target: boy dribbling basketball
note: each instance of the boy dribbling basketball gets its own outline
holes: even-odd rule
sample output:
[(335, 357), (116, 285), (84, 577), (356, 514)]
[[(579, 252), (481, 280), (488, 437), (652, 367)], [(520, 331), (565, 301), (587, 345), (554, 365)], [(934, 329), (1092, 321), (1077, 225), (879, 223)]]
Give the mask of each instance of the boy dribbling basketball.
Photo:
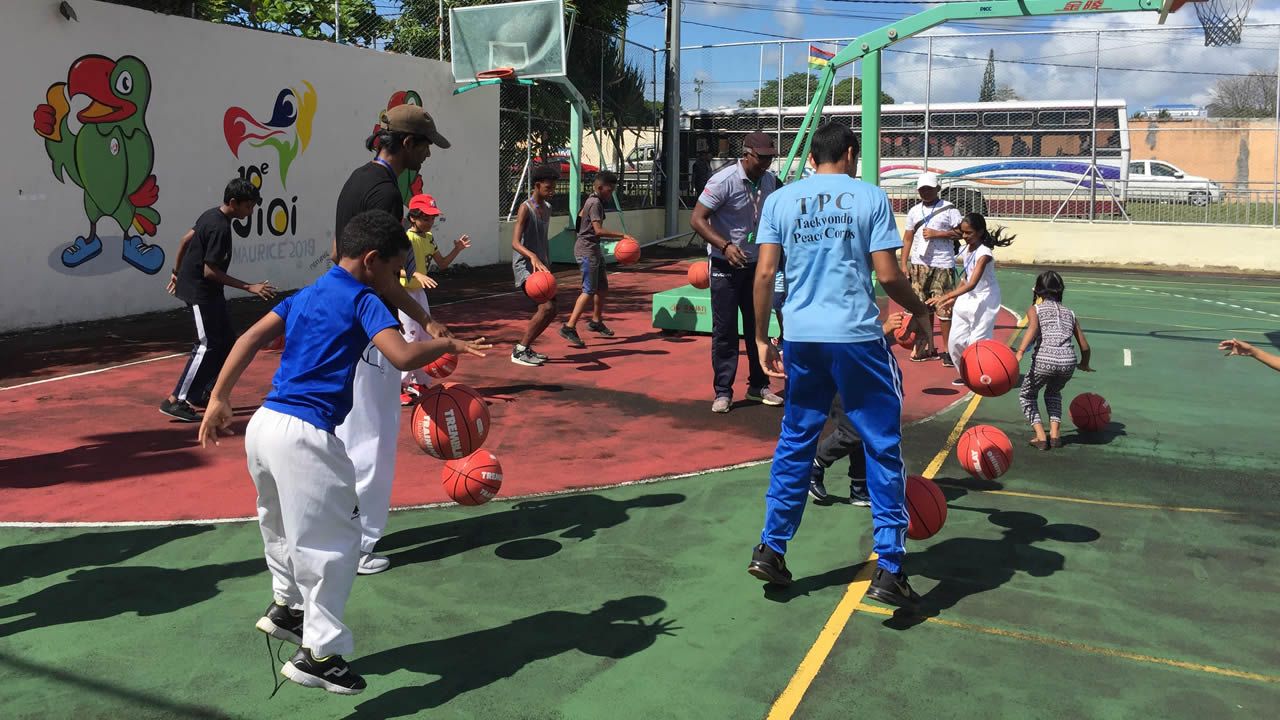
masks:
[(592, 315), (587, 324), (588, 329), (604, 337), (612, 337), (615, 333), (602, 321), (608, 293), (608, 281), (601, 240), (627, 238), (624, 233), (606, 230), (603, 225), (606, 216), (605, 203), (611, 200), (618, 179), (612, 172), (602, 171), (597, 175), (593, 185), (594, 191), (584, 203), (577, 220), (577, 236), (574, 252), (582, 272), (582, 291), (565, 325), (561, 327), (559, 334), (574, 347), (586, 347), (576, 329), (577, 322), (586, 311), (588, 303), (592, 304)]
[[(560, 178), (559, 169), (551, 164), (535, 168), (532, 177), (532, 196), (520, 206), (512, 236), (512, 266), (515, 285), (529, 298), (525, 283), (534, 272), (549, 272), (549, 227), (551, 211), (550, 201), (555, 191), (555, 184)], [(541, 366), (549, 357), (533, 351), (533, 343), (553, 321), (558, 311), (557, 299), (553, 297), (539, 304), (524, 333), (512, 352), (511, 361), (516, 364), (528, 366)]]
[(273, 601), (255, 627), (271, 636), (300, 644), (299, 649), (281, 669), (281, 674), (299, 684), (341, 694), (357, 694), (367, 686), (342, 657), (353, 650), (352, 634), (341, 621), (359, 561), (361, 536), (354, 465), (334, 431), (352, 408), (354, 370), (370, 340), (397, 369), (420, 366), (447, 352), (480, 354), (490, 345), (448, 338), (407, 344), (398, 331), (398, 323), (372, 289), (395, 283), (410, 246), (397, 219), (378, 209), (355, 216), (340, 235), (338, 264), (313, 284), (281, 302), (238, 340), (220, 373), (198, 434), (203, 447), (228, 430), (232, 417), (229, 394), (258, 351), (283, 333), (287, 339), (271, 392), (252, 418), (244, 435), (248, 466), (258, 492), (258, 517), (273, 588)]

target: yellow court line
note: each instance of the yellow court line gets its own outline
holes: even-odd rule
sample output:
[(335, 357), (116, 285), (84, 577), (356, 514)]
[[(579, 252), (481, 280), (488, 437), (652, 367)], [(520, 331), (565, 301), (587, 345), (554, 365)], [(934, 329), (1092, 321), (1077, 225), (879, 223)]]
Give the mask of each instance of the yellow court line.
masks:
[[(841, 601), (832, 612), (817, 638), (807, 652), (790, 680), (771, 707), (766, 720), (790, 720), (853, 614), (860, 607), (871, 607), (860, 604), (870, 584), (871, 577), (876, 565), (877, 555), (873, 552), (867, 559), (847, 589)], [(954, 426), (945, 443), (924, 471), (923, 476), (932, 480), (945, 461), (983, 397), (975, 394)], [(1017, 329), (1008, 342), (1011, 347), (1027, 324), (1027, 316), (1019, 318)]]
[[(1055, 646), (1103, 656), (1171, 667), (1227, 677), (1270, 683), (1280, 683), (1280, 676), (1268, 675), (1237, 670), (1205, 664), (1188, 662), (1063, 640), (1046, 636), (954, 621), (936, 617), (924, 619), (929, 623), (996, 636), (1028, 641), (1043, 645)], [(884, 608), (862, 604), (855, 609), (874, 615), (892, 617), (894, 612)]]
[(1223, 509), (1164, 505), (1115, 501), (1094, 500), (1074, 497), (1038, 494), (1004, 490), (972, 490), (981, 493), (1033, 499), (1057, 501), (1129, 509), (1156, 510), (1177, 512), (1242, 516), (1280, 516), (1280, 512), (1261, 511), (1255, 512), (1236, 511)]

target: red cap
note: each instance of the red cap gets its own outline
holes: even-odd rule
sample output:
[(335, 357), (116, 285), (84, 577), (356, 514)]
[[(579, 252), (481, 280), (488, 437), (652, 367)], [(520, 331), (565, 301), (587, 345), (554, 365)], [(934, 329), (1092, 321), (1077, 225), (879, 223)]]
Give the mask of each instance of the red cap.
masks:
[(413, 197), (409, 204), (409, 209), (419, 211), (426, 215), (433, 216), (442, 214), (437, 205), (436, 201), (432, 196), (424, 194), (420, 194)]

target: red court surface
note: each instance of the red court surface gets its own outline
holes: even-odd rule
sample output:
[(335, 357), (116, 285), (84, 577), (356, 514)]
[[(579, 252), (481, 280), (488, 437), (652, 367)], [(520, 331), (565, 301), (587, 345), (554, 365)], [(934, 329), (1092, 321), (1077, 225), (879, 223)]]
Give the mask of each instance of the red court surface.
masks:
[[(438, 307), (435, 314), (461, 336), (487, 336), (497, 345), (487, 358), (464, 358), (450, 380), (474, 386), (489, 402), (493, 428), (485, 446), (499, 457), (505, 470), (503, 497), (607, 485), (716, 468), (770, 457), (777, 437), (782, 410), (739, 401), (729, 415), (713, 415), (709, 336), (668, 337), (650, 326), (650, 294), (685, 283), (685, 263), (670, 263), (610, 275), (613, 297), (606, 319), (618, 336), (600, 339), (579, 326), (589, 348), (571, 349), (550, 328), (537, 347), (553, 359), (540, 369), (513, 365), (508, 356), (529, 315), (522, 297), (511, 293)], [(269, 386), (279, 355), (265, 352), (251, 366), (234, 392), (237, 435), (224, 439), (218, 448), (202, 449), (196, 442), (196, 426), (173, 421), (156, 410), (180, 371), (185, 358), (172, 358), (0, 391), (0, 522), (151, 521), (248, 517), (255, 513), (255, 492), (246, 470), (241, 432)], [(938, 362), (911, 363), (899, 348), (905, 388), (904, 423), (928, 417), (960, 399), (964, 393), (949, 384), (954, 375)], [(443, 463), (423, 453), (410, 437), (406, 421), (401, 429), (393, 504), (399, 506), (447, 501), (439, 481)], [(997, 326), (997, 340), (1008, 340), (1015, 319), (1005, 311)], [(571, 276), (561, 275), (562, 317), (572, 302)], [(738, 399), (745, 389), (745, 355), (739, 365)], [(5, 384), (22, 385), (22, 377)]]

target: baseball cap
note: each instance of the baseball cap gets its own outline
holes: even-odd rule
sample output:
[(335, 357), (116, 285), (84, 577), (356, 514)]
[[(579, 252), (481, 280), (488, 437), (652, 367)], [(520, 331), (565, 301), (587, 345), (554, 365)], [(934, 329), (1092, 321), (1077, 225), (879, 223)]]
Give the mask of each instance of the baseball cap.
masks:
[(450, 142), (440, 134), (432, 117), (425, 109), (420, 106), (411, 104), (401, 104), (385, 111), (380, 118), (381, 127), (396, 132), (401, 132), (428, 138), (431, 143), (441, 148), (450, 148)]
[(932, 172), (925, 172), (920, 174), (917, 183), (917, 190), (926, 187), (940, 187), (940, 181), (938, 175)]
[(778, 154), (773, 136), (759, 131), (747, 134), (743, 141), (743, 146), (759, 155), (768, 156), (775, 156)]
[(420, 194), (415, 196), (410, 200), (409, 207), (411, 211), (415, 210), (419, 211), (428, 216), (436, 216), (441, 214), (436, 201), (432, 195)]

